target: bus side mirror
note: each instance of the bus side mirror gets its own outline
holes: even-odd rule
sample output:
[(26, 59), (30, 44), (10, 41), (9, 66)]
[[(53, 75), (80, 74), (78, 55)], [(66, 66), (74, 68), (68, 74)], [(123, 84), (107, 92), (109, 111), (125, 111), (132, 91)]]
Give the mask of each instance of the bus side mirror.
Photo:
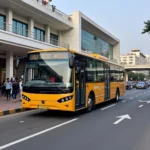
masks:
[(69, 66), (72, 70), (74, 67), (74, 63), (75, 65), (74, 58), (72, 56), (69, 60)]
[(20, 61), (20, 59), (16, 59), (15, 64), (15, 68), (17, 69), (19, 65)]

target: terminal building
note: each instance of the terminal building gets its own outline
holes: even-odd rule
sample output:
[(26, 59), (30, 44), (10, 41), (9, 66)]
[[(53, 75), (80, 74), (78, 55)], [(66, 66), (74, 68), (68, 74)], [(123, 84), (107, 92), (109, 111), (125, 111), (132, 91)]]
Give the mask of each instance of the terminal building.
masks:
[(20, 78), (23, 73), (24, 66), (25, 62), (24, 63), (23, 59), (18, 69), (15, 68), (16, 57), (24, 56), (28, 53), (26, 52), (37, 49), (56, 48), (63, 48), (72, 49), (76, 51), (84, 52), (97, 53), (101, 55), (106, 56), (110, 61), (114, 61), (120, 64), (120, 43), (118, 39), (104, 29), (89, 18), (79, 11), (73, 12), (72, 15), (67, 15), (59, 10), (58, 11), (57, 6), (52, 5), (46, 0), (0, 0), (0, 81), (4, 80), (8, 77), (16, 77)]

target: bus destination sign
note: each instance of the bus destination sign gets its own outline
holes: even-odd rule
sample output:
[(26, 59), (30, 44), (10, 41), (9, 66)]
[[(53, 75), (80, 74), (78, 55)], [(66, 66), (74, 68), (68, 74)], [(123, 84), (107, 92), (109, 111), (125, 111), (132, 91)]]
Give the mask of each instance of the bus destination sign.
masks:
[(48, 60), (63, 59), (68, 59), (69, 57), (69, 53), (67, 52), (43, 52), (39, 53), (29, 54), (29, 59), (30, 61), (37, 60)]

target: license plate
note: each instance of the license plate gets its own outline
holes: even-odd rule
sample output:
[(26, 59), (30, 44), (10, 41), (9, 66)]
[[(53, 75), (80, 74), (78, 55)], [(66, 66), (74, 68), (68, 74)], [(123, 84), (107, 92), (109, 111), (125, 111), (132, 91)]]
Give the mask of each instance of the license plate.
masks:
[(49, 107), (47, 106), (40, 106), (39, 104), (38, 108), (41, 109), (49, 109)]

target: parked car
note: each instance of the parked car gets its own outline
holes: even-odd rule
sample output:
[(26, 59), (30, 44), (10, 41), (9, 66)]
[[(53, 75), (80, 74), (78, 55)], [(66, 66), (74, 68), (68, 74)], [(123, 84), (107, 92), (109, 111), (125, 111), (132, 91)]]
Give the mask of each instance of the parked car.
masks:
[(135, 88), (136, 88), (136, 82), (133, 81), (132, 83), (132, 87)]
[(147, 89), (147, 85), (146, 82), (138, 82), (136, 86), (136, 89)]
[(127, 83), (126, 81), (126, 90), (131, 90), (133, 87), (132, 82), (128, 81)]
[(150, 86), (150, 81), (147, 81), (148, 87)]

